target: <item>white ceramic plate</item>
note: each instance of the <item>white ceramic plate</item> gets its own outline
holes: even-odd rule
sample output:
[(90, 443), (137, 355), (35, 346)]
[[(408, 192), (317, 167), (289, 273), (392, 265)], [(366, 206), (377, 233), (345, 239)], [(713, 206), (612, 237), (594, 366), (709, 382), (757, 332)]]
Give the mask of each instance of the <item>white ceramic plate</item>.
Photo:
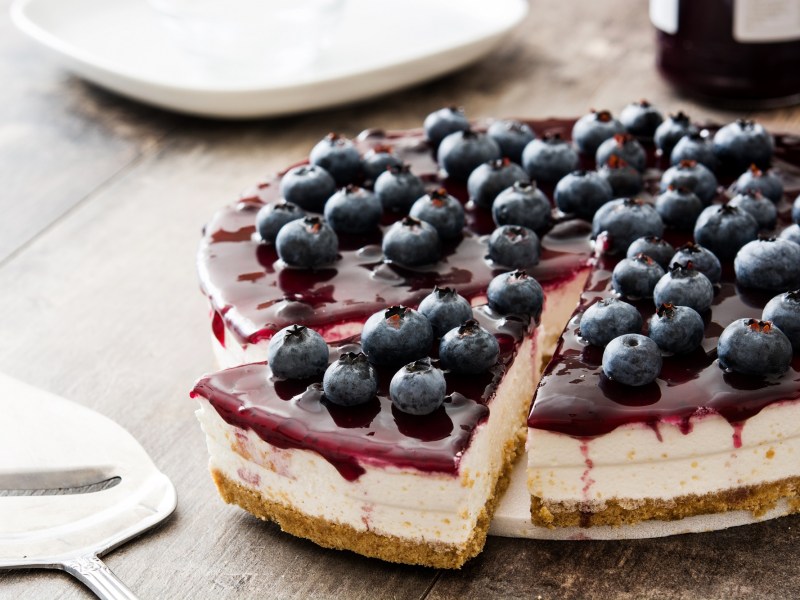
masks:
[(382, 0), (347, 0), (337, 33), (319, 61), (302, 72), (271, 81), (256, 69), (245, 68), (221, 78), (200, 64), (198, 56), (177, 44), (145, 0), (17, 0), (12, 7), (13, 22), (23, 31), (52, 52), (64, 66), (97, 85), (155, 106), (198, 115), (228, 118), (276, 116), (334, 106), (374, 96), (427, 80), (467, 65), (491, 51), (511, 28), (522, 20), (528, 11), (527, 0), (404, 0), (399, 3)]

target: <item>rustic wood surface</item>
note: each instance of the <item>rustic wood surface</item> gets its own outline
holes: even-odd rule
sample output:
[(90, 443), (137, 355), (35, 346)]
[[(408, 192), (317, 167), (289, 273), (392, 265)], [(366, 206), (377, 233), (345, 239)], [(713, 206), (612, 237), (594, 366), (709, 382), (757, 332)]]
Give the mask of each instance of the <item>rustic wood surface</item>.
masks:
[[(170, 114), (124, 100), (73, 78), (13, 28), (7, 16), (10, 0), (0, 0), (0, 212), (0, 371), (102, 411), (132, 432), (179, 489), (179, 509), (163, 526), (107, 555), (106, 562), (141, 598), (583, 598), (721, 598), (744, 597), (797, 598), (800, 594), (800, 545), (796, 543), (800, 516), (717, 533), (645, 541), (566, 543), (490, 538), (484, 553), (458, 573), (392, 565), (342, 552), (328, 551), (289, 536), (220, 501), (207, 474), (204, 441), (187, 394), (196, 377), (213, 368), (205, 303), (196, 286), (194, 255), (202, 225), (215, 210), (261, 176), (300, 159), (322, 135), (331, 130), (352, 134), (371, 126), (398, 128), (418, 126), (429, 111), (453, 102), (463, 104), (471, 116), (575, 116), (592, 107), (619, 110), (625, 103), (644, 96), (665, 109), (684, 109), (694, 116), (730, 120), (734, 115), (699, 106), (674, 94), (658, 77), (653, 65), (653, 35), (643, 2), (623, 0), (556, 2), (533, 0), (528, 20), (492, 55), (472, 67), (438, 81), (352, 107), (289, 118), (239, 123), (209, 121)], [(91, 598), (89, 592), (62, 573), (42, 571), (0, 572), (0, 598)], [(800, 132), (800, 108), (759, 113), (755, 116), (775, 130)]]

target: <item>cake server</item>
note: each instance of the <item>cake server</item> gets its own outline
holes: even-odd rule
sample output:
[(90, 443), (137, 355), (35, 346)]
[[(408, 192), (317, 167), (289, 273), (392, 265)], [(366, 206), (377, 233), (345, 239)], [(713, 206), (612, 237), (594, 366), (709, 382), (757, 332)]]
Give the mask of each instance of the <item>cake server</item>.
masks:
[(175, 488), (166, 476), (158, 470), (139, 443), (119, 425), (90, 409), (22, 383), (0, 373), (0, 541), (0, 569), (25, 568), (52, 568), (66, 571), (80, 580), (101, 598), (132, 599), (136, 596), (97, 558), (160, 522), (173, 512), (177, 499)]

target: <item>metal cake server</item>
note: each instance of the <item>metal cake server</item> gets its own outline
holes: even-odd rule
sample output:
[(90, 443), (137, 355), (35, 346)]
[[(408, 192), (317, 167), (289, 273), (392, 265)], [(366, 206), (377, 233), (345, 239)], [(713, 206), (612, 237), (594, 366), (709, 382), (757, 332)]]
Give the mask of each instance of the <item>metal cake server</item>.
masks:
[(25, 568), (52, 568), (64, 570), (79, 579), (102, 599), (135, 599), (133, 593), (102, 563), (98, 557), (160, 522), (173, 512), (177, 501), (175, 488), (168, 478), (158, 470), (139, 443), (124, 429), (109, 419), (89, 409), (0, 374), (0, 569)]

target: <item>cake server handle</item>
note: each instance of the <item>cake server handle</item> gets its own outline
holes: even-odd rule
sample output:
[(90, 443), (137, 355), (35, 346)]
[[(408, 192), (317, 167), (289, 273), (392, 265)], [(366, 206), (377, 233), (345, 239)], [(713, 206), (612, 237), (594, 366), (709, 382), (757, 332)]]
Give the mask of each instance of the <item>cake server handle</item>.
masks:
[(137, 600), (137, 598), (125, 584), (94, 554), (87, 554), (65, 562), (61, 565), (65, 571), (78, 579), (100, 598), (104, 600)]

